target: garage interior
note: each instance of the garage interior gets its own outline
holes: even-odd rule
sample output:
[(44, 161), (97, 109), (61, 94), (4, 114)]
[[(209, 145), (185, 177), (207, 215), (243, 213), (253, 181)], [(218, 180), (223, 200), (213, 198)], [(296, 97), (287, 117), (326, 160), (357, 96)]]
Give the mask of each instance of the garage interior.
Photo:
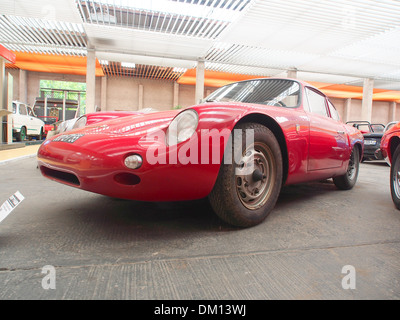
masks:
[(16, 64), (6, 63), (4, 68), (14, 77), (13, 99), (32, 104), (39, 93), (40, 79), (87, 82), (87, 112), (94, 112), (96, 107), (102, 110), (136, 110), (144, 108), (153, 108), (162, 110), (193, 105), (218, 87), (231, 82), (256, 77), (290, 77), (308, 81), (330, 97), (338, 110), (343, 121), (364, 120), (385, 124), (398, 119), (400, 96), (400, 77), (398, 60), (399, 14), (396, 2), (355, 1), (350, 4), (346, 2), (288, 1), (283, 4), (278, 1), (195, 0), (179, 1), (87, 1), (62, 0), (55, 6), (53, 2), (43, 0), (30, 3), (2, 0), (0, 23), (2, 27), (0, 37), (1, 44), (16, 54)]
[[(0, 149), (1, 203), (18, 189), (26, 199), (0, 226), (0, 299), (229, 299), (400, 299), (400, 215), (391, 202), (389, 187), (389, 168), (383, 160), (361, 164), (360, 178), (356, 188), (348, 193), (337, 191), (326, 181), (284, 188), (277, 204), (267, 223), (245, 230), (228, 227), (213, 216), (208, 203), (203, 200), (185, 203), (146, 203), (121, 201), (83, 192), (44, 180), (36, 169), (35, 146), (28, 146), (12, 152)], [(11, 110), (11, 102), (15, 100), (34, 105), (41, 92), (41, 80), (86, 83), (85, 108), (80, 112), (141, 110), (147, 108), (166, 110), (187, 107), (197, 103), (222, 85), (241, 80), (264, 77), (284, 77), (307, 81), (327, 95), (336, 107), (343, 122), (361, 120), (385, 124), (400, 119), (400, 3), (394, 0), (317, 1), (313, 0), (155, 0), (148, 1), (100, 0), (44, 0), (30, 1), (2, 0), (0, 4), (0, 45), (5, 49), (0, 62), (0, 110)], [(44, 265), (55, 265), (57, 272), (57, 290), (45, 290), (40, 286)], [(355, 265), (357, 272), (357, 289), (343, 290), (341, 268), (346, 265)]]

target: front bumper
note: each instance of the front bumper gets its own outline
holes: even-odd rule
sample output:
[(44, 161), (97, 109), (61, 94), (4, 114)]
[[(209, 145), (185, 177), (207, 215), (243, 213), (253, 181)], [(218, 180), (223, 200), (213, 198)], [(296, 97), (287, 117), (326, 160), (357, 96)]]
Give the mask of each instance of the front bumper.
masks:
[[(211, 191), (217, 177), (220, 165), (214, 164), (194, 164), (190, 163), (185, 165), (177, 164), (150, 164), (147, 160), (149, 146), (140, 142), (138, 138), (133, 138), (128, 136), (114, 137), (105, 135), (92, 140), (90, 136), (85, 136), (72, 143), (60, 141), (47, 140), (43, 143), (38, 152), (38, 164), (42, 174), (49, 179), (84, 190), (117, 198), (147, 201), (176, 201), (200, 199), (207, 196)], [(125, 157), (134, 154), (138, 154), (144, 159), (141, 167), (135, 170), (125, 167), (124, 162)], [(171, 150), (166, 148), (166, 158), (169, 159)], [(179, 152), (179, 148), (183, 147), (184, 143), (174, 151)]]
[(363, 156), (365, 159), (374, 160), (383, 160), (384, 158), (380, 150), (380, 145), (378, 144), (374, 146), (370, 146), (366, 145), (364, 147), (364, 151)]

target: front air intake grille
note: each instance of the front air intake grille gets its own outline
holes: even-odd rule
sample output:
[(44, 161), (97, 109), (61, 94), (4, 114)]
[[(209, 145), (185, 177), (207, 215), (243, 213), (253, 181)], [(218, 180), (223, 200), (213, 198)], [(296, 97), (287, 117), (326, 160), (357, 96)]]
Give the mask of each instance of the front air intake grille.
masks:
[(63, 182), (77, 186), (81, 186), (78, 178), (73, 174), (48, 168), (41, 165), (40, 169), (43, 175), (47, 177), (55, 179), (61, 182)]

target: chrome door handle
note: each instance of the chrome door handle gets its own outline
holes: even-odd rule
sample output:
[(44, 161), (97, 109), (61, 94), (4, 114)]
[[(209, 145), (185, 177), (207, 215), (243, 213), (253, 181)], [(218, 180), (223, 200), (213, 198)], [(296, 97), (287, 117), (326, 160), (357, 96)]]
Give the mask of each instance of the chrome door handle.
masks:
[(337, 131), (338, 134), (345, 134), (345, 132), (343, 131)]

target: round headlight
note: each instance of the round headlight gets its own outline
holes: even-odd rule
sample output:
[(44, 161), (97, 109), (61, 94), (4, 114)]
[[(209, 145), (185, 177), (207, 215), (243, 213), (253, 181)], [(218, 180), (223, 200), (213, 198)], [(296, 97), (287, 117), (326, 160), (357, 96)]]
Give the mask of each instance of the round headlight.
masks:
[(171, 146), (185, 141), (189, 139), (193, 135), (197, 128), (198, 122), (198, 115), (196, 111), (192, 109), (187, 109), (176, 116), (170, 124), (167, 130), (167, 144)]
[(128, 168), (132, 169), (136, 169), (140, 168), (143, 162), (143, 160), (141, 156), (137, 155), (131, 155), (127, 157), (126, 157), (124, 161), (125, 166)]
[(85, 127), (87, 123), (87, 117), (85, 116), (81, 116), (75, 123), (73, 127), (73, 129), (76, 129)]

